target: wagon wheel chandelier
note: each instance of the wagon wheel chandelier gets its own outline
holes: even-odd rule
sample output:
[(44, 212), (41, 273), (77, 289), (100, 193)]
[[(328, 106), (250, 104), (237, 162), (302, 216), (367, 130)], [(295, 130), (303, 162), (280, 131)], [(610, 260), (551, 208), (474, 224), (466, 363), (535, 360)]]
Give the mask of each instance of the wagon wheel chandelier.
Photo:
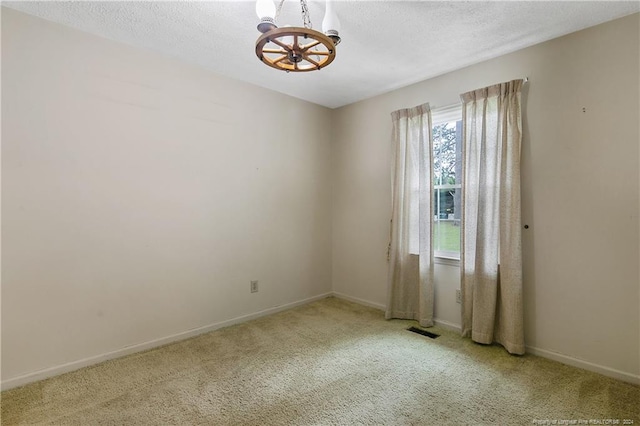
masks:
[(277, 8), (272, 0), (256, 0), (256, 12), (260, 21), (257, 27), (262, 34), (256, 41), (256, 54), (261, 61), (271, 67), (288, 72), (304, 72), (318, 70), (327, 66), (335, 59), (336, 47), (340, 43), (339, 30), (340, 23), (333, 10), (331, 0), (327, 0), (325, 16), (322, 23), (323, 32), (313, 31), (306, 0), (300, 0), (303, 23), (303, 27), (284, 26), (279, 29), (276, 23), (283, 4), (285, 0), (281, 0)]

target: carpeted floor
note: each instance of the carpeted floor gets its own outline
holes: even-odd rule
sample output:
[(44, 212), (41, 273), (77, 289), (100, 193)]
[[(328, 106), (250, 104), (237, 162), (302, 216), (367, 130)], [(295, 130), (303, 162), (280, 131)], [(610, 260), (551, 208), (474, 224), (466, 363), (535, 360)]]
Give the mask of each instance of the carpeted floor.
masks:
[(324, 300), (160, 348), (114, 360), (2, 393), (2, 424), (123, 425), (408, 425), (489, 424), (511, 425), (554, 424), (623, 424), (626, 419), (640, 426), (640, 387), (534, 356), (511, 357), (501, 347), (478, 345), (451, 332), (436, 327), (429, 330), (442, 335), (434, 340), (405, 330), (412, 321), (385, 321), (380, 311), (332, 298)]

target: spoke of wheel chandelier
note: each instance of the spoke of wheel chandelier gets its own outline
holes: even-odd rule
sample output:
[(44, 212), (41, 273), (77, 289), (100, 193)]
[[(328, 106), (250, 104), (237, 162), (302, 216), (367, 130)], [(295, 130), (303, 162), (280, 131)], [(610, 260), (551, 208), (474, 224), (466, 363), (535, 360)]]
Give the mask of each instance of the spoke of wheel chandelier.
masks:
[(330, 54), (329, 52), (323, 51), (307, 51), (306, 50), (305, 55), (312, 55), (325, 56), (329, 56)]
[(319, 43), (320, 45), (320, 41), (316, 40), (315, 41), (303, 46), (299, 46), (304, 50), (308, 50), (309, 48), (317, 46)]
[(320, 67), (320, 63), (319, 63), (315, 61), (309, 57), (307, 56), (309, 55), (304, 55), (304, 59), (309, 62), (313, 64), (317, 67)]
[(279, 46), (284, 49), (288, 52), (291, 51), (291, 47), (283, 43), (276, 39), (270, 39), (271, 42)]
[(277, 53), (282, 54), (286, 54), (287, 52), (286, 50), (282, 49), (268, 49), (264, 48), (266, 49), (262, 49), (262, 53), (271, 53), (275, 54)]
[(274, 64), (276, 64), (287, 58), (287, 55), (282, 55), (282, 56), (271, 62)]

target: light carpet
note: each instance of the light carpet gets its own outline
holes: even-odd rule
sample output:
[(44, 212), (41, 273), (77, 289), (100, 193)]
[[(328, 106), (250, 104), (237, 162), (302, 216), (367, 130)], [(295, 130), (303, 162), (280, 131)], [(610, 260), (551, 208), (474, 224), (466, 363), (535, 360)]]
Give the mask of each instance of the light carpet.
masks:
[(578, 424), (582, 421), (620, 423), (627, 419), (640, 425), (640, 387), (531, 355), (511, 356), (501, 347), (478, 345), (452, 332), (435, 327), (429, 330), (442, 335), (435, 340), (405, 330), (413, 321), (385, 320), (382, 312), (338, 299), (329, 298), (314, 303), (145, 352), (110, 361), (1, 393), (2, 424), (111, 425), (352, 425), (545, 424)]

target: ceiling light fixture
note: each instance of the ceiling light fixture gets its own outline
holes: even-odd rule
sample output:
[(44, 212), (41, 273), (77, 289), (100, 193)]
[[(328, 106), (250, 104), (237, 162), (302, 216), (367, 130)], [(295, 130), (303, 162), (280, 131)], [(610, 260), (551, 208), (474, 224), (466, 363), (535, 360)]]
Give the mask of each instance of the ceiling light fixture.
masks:
[(341, 40), (339, 36), (340, 23), (333, 10), (331, 0), (326, 0), (326, 12), (322, 25), (323, 33), (312, 29), (306, 0), (300, 0), (303, 22), (303, 27), (284, 26), (279, 29), (276, 23), (283, 4), (285, 0), (281, 0), (277, 8), (272, 0), (256, 0), (256, 12), (260, 21), (257, 27), (262, 34), (256, 41), (256, 54), (261, 61), (271, 67), (288, 72), (302, 72), (318, 70), (328, 65), (334, 60), (337, 46)]

